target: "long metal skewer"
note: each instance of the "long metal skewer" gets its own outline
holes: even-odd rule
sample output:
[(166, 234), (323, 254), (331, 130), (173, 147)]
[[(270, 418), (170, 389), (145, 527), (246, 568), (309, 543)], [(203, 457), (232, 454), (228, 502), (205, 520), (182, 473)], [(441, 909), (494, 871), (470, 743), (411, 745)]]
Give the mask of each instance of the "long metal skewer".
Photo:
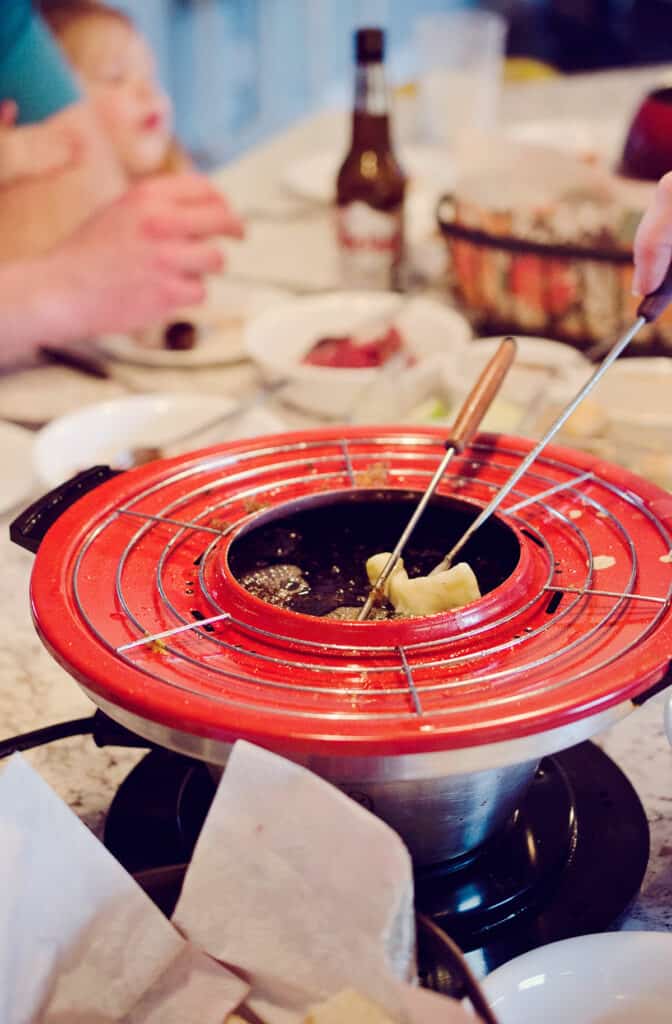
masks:
[(508, 336), (502, 340), (499, 347), (482, 372), (477, 382), (465, 401), (453, 426), (451, 437), (445, 442), (446, 452), (376, 582), (370, 591), (366, 601), (358, 615), (357, 622), (367, 618), (378, 596), (382, 591), (415, 527), (436, 490), (452, 458), (469, 444), (498, 391), (505, 376), (513, 361), (516, 351), (516, 340)]
[(643, 326), (657, 318), (664, 310), (672, 298), (672, 264), (661, 285), (653, 292), (644, 298), (638, 308), (636, 321), (615, 343), (593, 374), (571, 402), (567, 405), (535, 447), (531, 450), (495, 496), (464, 533), (442, 561), (431, 573), (435, 573), (449, 568), (454, 558), (472, 536), (496, 510), (553, 437), (597, 384), (607, 370), (625, 349)]
[(498, 508), (542, 451), (599, 381), (606, 371), (626, 347), (641, 328), (647, 322), (645, 318), (640, 316), (628, 331), (615, 344), (597, 369), (572, 400), (563, 410), (542, 438), (523, 460), (490, 502), (470, 525), (440, 563), (432, 570), (432, 574), (449, 569), (454, 558), (474, 534)]

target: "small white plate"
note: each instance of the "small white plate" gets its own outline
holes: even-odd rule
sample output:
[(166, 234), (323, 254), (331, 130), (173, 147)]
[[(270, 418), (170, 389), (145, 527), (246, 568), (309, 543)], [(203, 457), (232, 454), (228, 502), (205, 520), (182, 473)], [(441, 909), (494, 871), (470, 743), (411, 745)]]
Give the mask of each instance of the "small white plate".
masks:
[(31, 495), (36, 483), (32, 465), (32, 452), (35, 435), (30, 432), (11, 423), (0, 422), (0, 513), (5, 513), (18, 507), (20, 503)]
[[(137, 447), (169, 447), (175, 442), (175, 451), (195, 449), (235, 436), (242, 436), (236, 429), (240, 424), (234, 412), (240, 403), (228, 396), (177, 394), (132, 396), (94, 404), (55, 420), (40, 431), (34, 442), (33, 461), (36, 473), (43, 484), (50, 487), (56, 486), (80, 471), (96, 464), (115, 464), (115, 458), (121, 451)], [(219, 416), (228, 417), (223, 423), (182, 445), (179, 441), (180, 436), (203, 424), (204, 428)]]
[[(318, 152), (295, 160), (286, 165), (282, 173), (282, 182), (289, 191), (306, 200), (324, 204), (330, 204), (335, 196), (335, 187), (337, 175), (345, 154), (340, 150)], [(438, 146), (401, 146), (399, 153), (399, 161), (409, 179), (411, 194), (416, 188), (424, 190), (432, 189), (436, 193), (453, 187), (455, 174), (451, 157)]]
[(509, 962), (492, 973), (481, 983), (487, 999), (500, 1024), (530, 1024), (535, 1021), (550, 1024), (668, 1024), (672, 1018), (672, 934), (648, 932), (618, 932), (577, 937), (540, 947)]
[[(263, 314), (249, 324), (246, 334), (246, 350), (268, 379), (288, 381), (281, 397), (294, 406), (321, 418), (370, 420), (364, 408), (369, 398), (376, 403), (381, 382), (392, 385), (397, 401), (388, 404), (388, 415), (379, 414), (383, 419), (394, 418), (404, 407), (410, 408), (425, 395), (429, 378), (435, 375), (437, 356), (452, 358), (464, 350), (472, 334), (467, 321), (454, 310), (435, 300), (420, 297), (402, 298), (392, 292), (333, 292), (322, 296), (298, 298)], [(364, 327), (373, 327), (378, 321), (382, 327), (393, 324), (400, 330), (409, 353), (415, 357), (415, 364), (399, 372), (390, 381), (384, 367), (368, 368), (335, 368), (303, 364), (302, 358), (320, 338), (348, 334)]]
[(183, 368), (219, 365), (239, 361), (245, 358), (243, 339), (245, 325), (250, 318), (287, 299), (288, 293), (280, 289), (242, 284), (224, 277), (211, 279), (208, 286), (208, 297), (203, 306), (190, 310), (182, 310), (171, 319), (191, 321), (198, 329), (199, 339), (194, 348), (185, 350), (173, 350), (141, 344), (134, 336), (118, 334), (106, 335), (97, 340), (98, 347), (105, 355), (118, 360), (139, 365), (166, 368)]

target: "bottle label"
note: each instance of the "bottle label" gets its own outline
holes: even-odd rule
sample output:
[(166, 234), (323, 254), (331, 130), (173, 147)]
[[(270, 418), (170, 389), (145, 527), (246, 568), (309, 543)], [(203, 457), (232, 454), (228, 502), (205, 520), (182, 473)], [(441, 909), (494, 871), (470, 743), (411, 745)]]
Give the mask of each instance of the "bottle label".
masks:
[(340, 253), (342, 285), (353, 288), (386, 289), (395, 286), (401, 261), (403, 245), (403, 231), (402, 208), (387, 212), (376, 210), (361, 201), (355, 201), (337, 209), (337, 233)]
[(377, 116), (388, 115), (388, 99), (383, 64), (374, 63), (365, 65), (358, 65), (356, 73), (355, 92), (355, 108), (356, 112)]

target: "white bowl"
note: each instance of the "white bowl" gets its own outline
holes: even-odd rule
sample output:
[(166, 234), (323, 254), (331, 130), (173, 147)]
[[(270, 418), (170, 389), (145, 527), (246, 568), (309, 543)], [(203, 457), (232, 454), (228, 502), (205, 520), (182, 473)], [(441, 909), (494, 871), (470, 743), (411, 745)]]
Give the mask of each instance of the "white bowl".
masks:
[(340, 419), (352, 417), (354, 409), (360, 409), (377, 383), (385, 380), (385, 368), (332, 368), (304, 364), (301, 360), (319, 339), (326, 336), (343, 335), (377, 323), (393, 323), (400, 329), (409, 351), (416, 359), (415, 365), (395, 374), (395, 387), (399, 400), (399, 410), (411, 407), (425, 392), (438, 355), (454, 360), (463, 352), (471, 335), (470, 327), (463, 317), (440, 302), (424, 298), (407, 299), (388, 292), (337, 292), (314, 297), (299, 298), (263, 313), (248, 325), (245, 341), (248, 355), (257, 363), (265, 377), (271, 380), (288, 380), (281, 397), (300, 409), (322, 418)]
[[(549, 338), (514, 335), (517, 342), (517, 353), (513, 369), (523, 370), (527, 373), (535, 373), (547, 379), (551, 377), (565, 379), (577, 372), (587, 374), (592, 370), (592, 365), (578, 350), (567, 344)], [(476, 338), (466, 352), (467, 360), (465, 364), (470, 370), (483, 365), (494, 352), (503, 336)]]
[[(482, 423), (482, 430), (506, 433), (521, 433), (536, 436), (539, 428), (539, 418), (551, 393), (562, 404), (566, 404), (578, 389), (578, 382), (586, 380), (592, 371), (591, 364), (575, 349), (568, 345), (550, 339), (522, 336), (517, 338), (517, 354), (497, 397)], [(501, 337), (479, 340), (469, 347), (459, 366), (455, 384), (460, 395), (466, 393), (500, 343)]]
[(593, 398), (608, 414), (616, 431), (636, 432), (641, 435), (651, 435), (651, 440), (656, 441), (656, 432), (672, 430), (672, 407), (670, 403), (670, 390), (672, 386), (672, 360), (668, 357), (638, 357), (619, 359), (608, 371), (593, 391)]
[[(228, 432), (234, 427), (237, 402), (226, 396), (177, 394), (131, 396), (93, 404), (53, 421), (37, 434), (33, 449), (33, 460), (36, 473), (45, 486), (54, 487), (80, 471), (96, 464), (115, 464), (116, 457), (122, 450), (138, 447), (167, 447), (178, 437), (221, 416), (232, 416), (231, 421), (227, 418), (221, 430)], [(184, 447), (196, 448), (215, 441), (214, 431), (208, 431)]]
[[(579, 352), (568, 345), (544, 338), (519, 337), (516, 358), (481, 425), (481, 430), (505, 433), (520, 433), (536, 436), (541, 422), (540, 417), (549, 395), (566, 404), (578, 389), (579, 381), (585, 380), (592, 371), (591, 365)], [(410, 422), (452, 422), (457, 410), (487, 363), (501, 343), (502, 337), (477, 339), (449, 360), (442, 360), (434, 382), (432, 399), (423, 403), (409, 415)]]
[(482, 984), (487, 999), (500, 1024), (631, 1024), (668, 1024), (672, 1018), (672, 934), (647, 932), (617, 932), (573, 938), (538, 948), (513, 960), (491, 973)]

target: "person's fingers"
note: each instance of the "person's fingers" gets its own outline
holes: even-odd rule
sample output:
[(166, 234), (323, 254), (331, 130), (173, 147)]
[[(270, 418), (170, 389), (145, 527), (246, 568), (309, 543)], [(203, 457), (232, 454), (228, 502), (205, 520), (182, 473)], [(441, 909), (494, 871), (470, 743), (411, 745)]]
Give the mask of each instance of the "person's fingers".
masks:
[(2, 100), (0, 103), (0, 128), (10, 128), (14, 126), (18, 113), (18, 106), (14, 100)]
[(635, 236), (634, 249), (635, 272), (633, 278), (633, 293), (641, 295), (649, 294), (660, 285), (670, 264), (672, 253), (672, 172), (660, 179), (653, 199), (640, 223)]
[(202, 242), (171, 242), (164, 245), (160, 254), (160, 260), (163, 266), (176, 273), (190, 275), (199, 275), (219, 272), (223, 266), (223, 255), (216, 246)]
[[(221, 232), (234, 237), (243, 237), (244, 227), (242, 221), (232, 209), (226, 197), (202, 175), (191, 173), (161, 175), (135, 186), (131, 193), (132, 199), (152, 210), (157, 221), (161, 221), (162, 213), (176, 208), (217, 210), (223, 224)], [(161, 237), (165, 228), (154, 225)]]
[[(243, 238), (245, 233), (245, 225), (243, 220), (236, 212), (231, 205), (227, 197), (223, 193), (213, 186), (211, 186), (208, 198), (208, 201), (219, 205), (226, 210), (228, 219), (227, 225), (226, 234), (237, 238)], [(199, 201), (186, 198), (182, 201), (187, 206), (194, 202)]]
[(152, 210), (143, 218), (143, 228), (146, 235), (156, 239), (203, 239), (218, 235), (241, 236), (241, 227), (240, 220), (221, 199), (217, 198), (188, 206), (167, 203), (165, 207)]
[(164, 283), (162, 291), (162, 298), (165, 311), (178, 307), (186, 306), (186, 307), (199, 305), (204, 301), (206, 294), (205, 286), (199, 278), (175, 275)]
[(636, 262), (632, 288), (634, 294), (638, 296), (647, 296), (656, 290), (662, 282), (672, 260), (672, 245), (667, 244), (649, 248), (640, 246), (636, 256)]
[(221, 198), (221, 195), (208, 179), (201, 174), (189, 172), (182, 173), (170, 173), (158, 175), (147, 181), (135, 186), (135, 191), (140, 195), (159, 200), (187, 203), (192, 202), (200, 202), (215, 198)]

